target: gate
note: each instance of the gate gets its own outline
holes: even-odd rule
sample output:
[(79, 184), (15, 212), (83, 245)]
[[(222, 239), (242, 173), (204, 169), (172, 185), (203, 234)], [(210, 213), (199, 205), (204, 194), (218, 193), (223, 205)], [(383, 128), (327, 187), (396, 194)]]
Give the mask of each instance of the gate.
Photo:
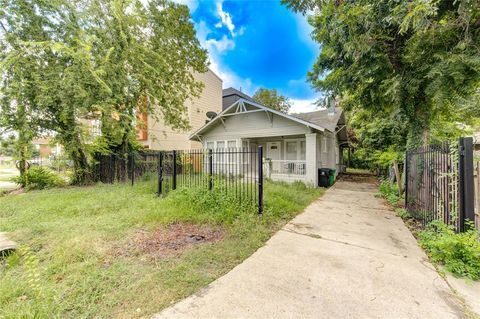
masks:
[(434, 220), (441, 220), (445, 223), (454, 226), (456, 231), (465, 231), (467, 219), (475, 223), (474, 205), (473, 164), (473, 138), (460, 138), (458, 143), (445, 142), (437, 145), (431, 145), (413, 150), (407, 151), (405, 162), (406, 179), (405, 188), (405, 206), (410, 215), (422, 221), (423, 226)]

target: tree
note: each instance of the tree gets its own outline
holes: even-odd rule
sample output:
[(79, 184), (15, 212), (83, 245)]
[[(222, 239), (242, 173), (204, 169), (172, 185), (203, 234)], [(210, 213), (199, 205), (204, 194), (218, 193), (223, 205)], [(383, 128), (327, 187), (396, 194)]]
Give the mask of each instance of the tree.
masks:
[[(23, 1), (9, 1), (1, 0), (0, 5), (0, 72), (1, 76), (0, 83), (0, 128), (7, 132), (15, 132), (17, 136), (13, 141), (15, 151), (13, 155), (19, 162), (18, 168), (22, 176), (27, 168), (27, 161), (31, 156), (31, 141), (39, 132), (38, 86), (41, 80), (38, 76), (38, 71), (41, 67), (37, 58), (27, 51), (25, 42), (45, 40), (46, 32), (43, 27), (49, 22), (44, 18), (32, 13), (33, 8), (27, 3)], [(12, 11), (6, 11), (9, 7)]]
[[(0, 19), (7, 37), (22, 44), (18, 46), (11, 44), (2, 48), (2, 54), (9, 63), (4, 63), (1, 72), (7, 74), (17, 67), (22, 73), (20, 79), (30, 77), (37, 80), (29, 82), (35, 94), (34, 100), (41, 129), (56, 133), (55, 137), (63, 146), (74, 164), (76, 183), (88, 182), (92, 157), (99, 153), (113, 153), (124, 156), (139, 146), (136, 140), (136, 118), (140, 112), (163, 118), (166, 124), (175, 128), (184, 129), (189, 127), (184, 102), (188, 99), (199, 95), (203, 86), (193, 78), (193, 72), (206, 72), (206, 52), (201, 48), (191, 21), (188, 8), (165, 0), (152, 0), (146, 6), (140, 0), (90, 0), (79, 2), (71, 2), (64, 0), (44, 1), (14, 0), (0, 0)], [(101, 119), (102, 136), (92, 145), (86, 143), (83, 123), (88, 117)], [(1, 93), (8, 96), (12, 106), (16, 104), (21, 90), (15, 84), (19, 81), (6, 81)], [(24, 56), (32, 61), (33, 68), (15, 62), (17, 56)], [(34, 37), (22, 26), (33, 24), (41, 36)]]
[(288, 113), (289, 109), (291, 108), (291, 104), (289, 98), (279, 94), (276, 89), (272, 89), (260, 88), (255, 93), (252, 98), (257, 102), (268, 107), (279, 111), (284, 113)]
[(409, 1), (380, 0), (375, 2), (367, 0), (352, 1), (338, 0), (282, 0), (293, 10), (304, 12), (313, 12), (308, 21), (314, 28), (313, 37), (321, 46), (321, 52), (308, 77), (314, 87), (340, 99), (344, 108), (348, 110), (355, 108), (369, 111), (372, 116), (376, 114), (405, 114), (407, 142), (409, 148), (427, 142), (431, 139), (430, 130), (440, 118), (462, 119), (467, 112), (480, 108), (478, 89), (480, 82), (480, 9), (476, 0), (449, 1), (445, 0)]

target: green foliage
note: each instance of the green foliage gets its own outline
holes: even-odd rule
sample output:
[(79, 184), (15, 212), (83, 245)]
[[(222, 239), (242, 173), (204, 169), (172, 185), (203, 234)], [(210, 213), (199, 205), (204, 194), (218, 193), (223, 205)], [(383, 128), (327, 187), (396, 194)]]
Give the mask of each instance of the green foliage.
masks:
[(427, 252), (434, 263), (438, 263), (444, 265), (447, 270), (458, 276), (464, 276), (474, 280), (480, 280), (480, 245), (479, 236), (477, 230), (471, 224), (468, 231), (461, 233), (455, 233), (453, 226), (447, 225), (438, 220), (432, 222), (426, 230), (420, 232), (420, 244)]
[[(406, 140), (409, 148), (428, 141), (430, 128), (441, 128), (443, 123), (470, 123), (480, 108), (478, 96), (480, 80), (480, 39), (480, 8), (476, 0), (447, 1), (428, 0), (402, 1), (381, 0), (374, 3), (368, 0), (352, 1), (322, 0), (283, 0), (291, 9), (303, 12), (313, 12), (308, 21), (314, 27), (313, 38), (321, 45), (321, 52), (308, 77), (313, 86), (339, 99), (347, 111), (367, 111), (368, 123), (377, 122), (366, 126), (367, 131), (373, 125), (380, 131), (386, 128), (390, 130), (392, 126), (400, 126), (400, 141), (392, 140), (386, 142), (382, 147), (393, 145), (404, 147)], [(400, 115), (403, 120), (398, 123), (393, 119)], [(384, 138), (380, 135), (370, 135), (376, 138)], [(387, 138), (396, 136), (388, 134)]]
[(202, 83), (196, 81), (192, 73), (207, 72), (207, 57), (196, 36), (187, 6), (164, 0), (155, 0), (145, 3), (139, 0), (93, 0), (74, 2), (64, 0), (44, 1), (26, 1), (0, 0), (0, 17), (2, 40), (0, 44), (0, 90), (1, 100), (0, 127), (17, 133), (22, 159), (28, 158), (24, 148), (40, 131), (52, 131), (74, 164), (74, 183), (84, 183), (89, 181), (89, 169), (96, 153), (89, 154), (86, 119), (101, 120), (102, 150), (122, 156), (138, 147), (136, 129), (138, 113), (145, 113), (155, 118), (161, 117), (166, 124), (178, 129), (189, 128), (185, 101), (201, 94)]
[(288, 113), (289, 109), (291, 108), (291, 104), (289, 98), (282, 95), (278, 93), (276, 89), (271, 89), (261, 88), (257, 90), (253, 96), (253, 99), (259, 103), (273, 109), (284, 113)]
[(403, 219), (407, 219), (411, 217), (409, 213), (403, 208), (395, 208), (395, 211), (399, 217)]
[(32, 167), (25, 172), (25, 174), (14, 177), (13, 181), (25, 188), (26, 190), (43, 189), (63, 186), (65, 185), (65, 181), (55, 173), (49, 169), (44, 167)]
[[(109, 318), (121, 316), (126, 317), (147, 317), (196, 292), (238, 265), (266, 242), (275, 231), (322, 194), (323, 190), (306, 187), (300, 184), (265, 182), (265, 214), (260, 219), (255, 211), (241, 203), (228, 201), (231, 196), (217, 190), (208, 195), (203, 189), (179, 189), (160, 199), (155, 194), (156, 184), (154, 179), (150, 181), (138, 181), (133, 187), (129, 184), (97, 185), (86, 187), (59, 188), (27, 193), (20, 196), (10, 196), (0, 197), (0, 216), (3, 231), (9, 232), (18, 243), (30, 247), (29, 254), (34, 256), (30, 266), (26, 266), (25, 258), (16, 253), (8, 257), (8, 266), (0, 269), (0, 317), (13, 318)], [(220, 241), (196, 245), (171, 256), (155, 255), (136, 248), (141, 238), (175, 222), (196, 224), (202, 227), (218, 227), (225, 232)]]
[(396, 184), (392, 184), (386, 179), (385, 179), (381, 181), (379, 186), (379, 190), (382, 196), (394, 207), (396, 207), (400, 198), (399, 194), (398, 187)]

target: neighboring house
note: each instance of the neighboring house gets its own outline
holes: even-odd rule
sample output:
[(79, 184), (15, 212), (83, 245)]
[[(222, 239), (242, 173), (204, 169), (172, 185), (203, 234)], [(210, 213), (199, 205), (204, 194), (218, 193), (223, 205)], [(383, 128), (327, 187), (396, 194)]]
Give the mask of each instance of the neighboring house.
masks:
[(200, 74), (194, 74), (194, 78), (204, 84), (203, 90), (198, 98), (194, 98), (193, 101), (187, 99), (186, 104), (188, 111), (188, 117), (191, 128), (189, 131), (182, 131), (176, 130), (168, 126), (161, 120), (156, 120), (151, 116), (139, 115), (139, 120), (143, 123), (143, 127), (138, 129), (138, 137), (140, 141), (147, 149), (160, 150), (182, 150), (202, 147), (201, 143), (196, 142), (189, 139), (189, 135), (205, 124), (208, 119), (206, 113), (211, 112), (218, 113), (222, 111), (222, 80), (213, 72), (209, 69), (206, 73)]
[(32, 143), (35, 150), (38, 151), (40, 157), (44, 158), (48, 158), (51, 155), (57, 156), (61, 154), (62, 150), (61, 146), (57, 143), (53, 145), (52, 144), (52, 139), (49, 137), (41, 137), (33, 140)]
[[(201, 142), (205, 148), (211, 149), (232, 148), (256, 148), (259, 144), (263, 146), (266, 165), (265, 174), (274, 180), (294, 181), (298, 180), (313, 185), (318, 185), (318, 169), (323, 168), (335, 169), (337, 173), (343, 164), (341, 148), (347, 145), (347, 138), (344, 114), (340, 108), (325, 109), (308, 113), (294, 114), (285, 114), (269, 108), (247, 99), (240, 98), (226, 108), (212, 120), (190, 135), (191, 140)], [(249, 163), (240, 163), (241, 166)]]
[(251, 97), (244, 93), (231, 87), (223, 90), (222, 99), (222, 110), (224, 110), (231, 105), (240, 99), (246, 99), (244, 100), (255, 102)]

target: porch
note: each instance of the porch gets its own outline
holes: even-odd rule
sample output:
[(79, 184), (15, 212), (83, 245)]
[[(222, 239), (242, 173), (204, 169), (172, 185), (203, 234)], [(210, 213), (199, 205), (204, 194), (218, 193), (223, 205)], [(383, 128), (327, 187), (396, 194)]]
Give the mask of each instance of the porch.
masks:
[(318, 157), (319, 151), (318, 145), (320, 144), (319, 135), (321, 134), (312, 133), (307, 134), (288, 136), (258, 137), (254, 138), (245, 138), (241, 139), (243, 145), (248, 144), (248, 148), (254, 148), (261, 145), (263, 148), (264, 165), (263, 163), (264, 176), (274, 181), (283, 181), (290, 182), (299, 181), (313, 185), (317, 185), (317, 174), (318, 168), (323, 167), (322, 163)]

